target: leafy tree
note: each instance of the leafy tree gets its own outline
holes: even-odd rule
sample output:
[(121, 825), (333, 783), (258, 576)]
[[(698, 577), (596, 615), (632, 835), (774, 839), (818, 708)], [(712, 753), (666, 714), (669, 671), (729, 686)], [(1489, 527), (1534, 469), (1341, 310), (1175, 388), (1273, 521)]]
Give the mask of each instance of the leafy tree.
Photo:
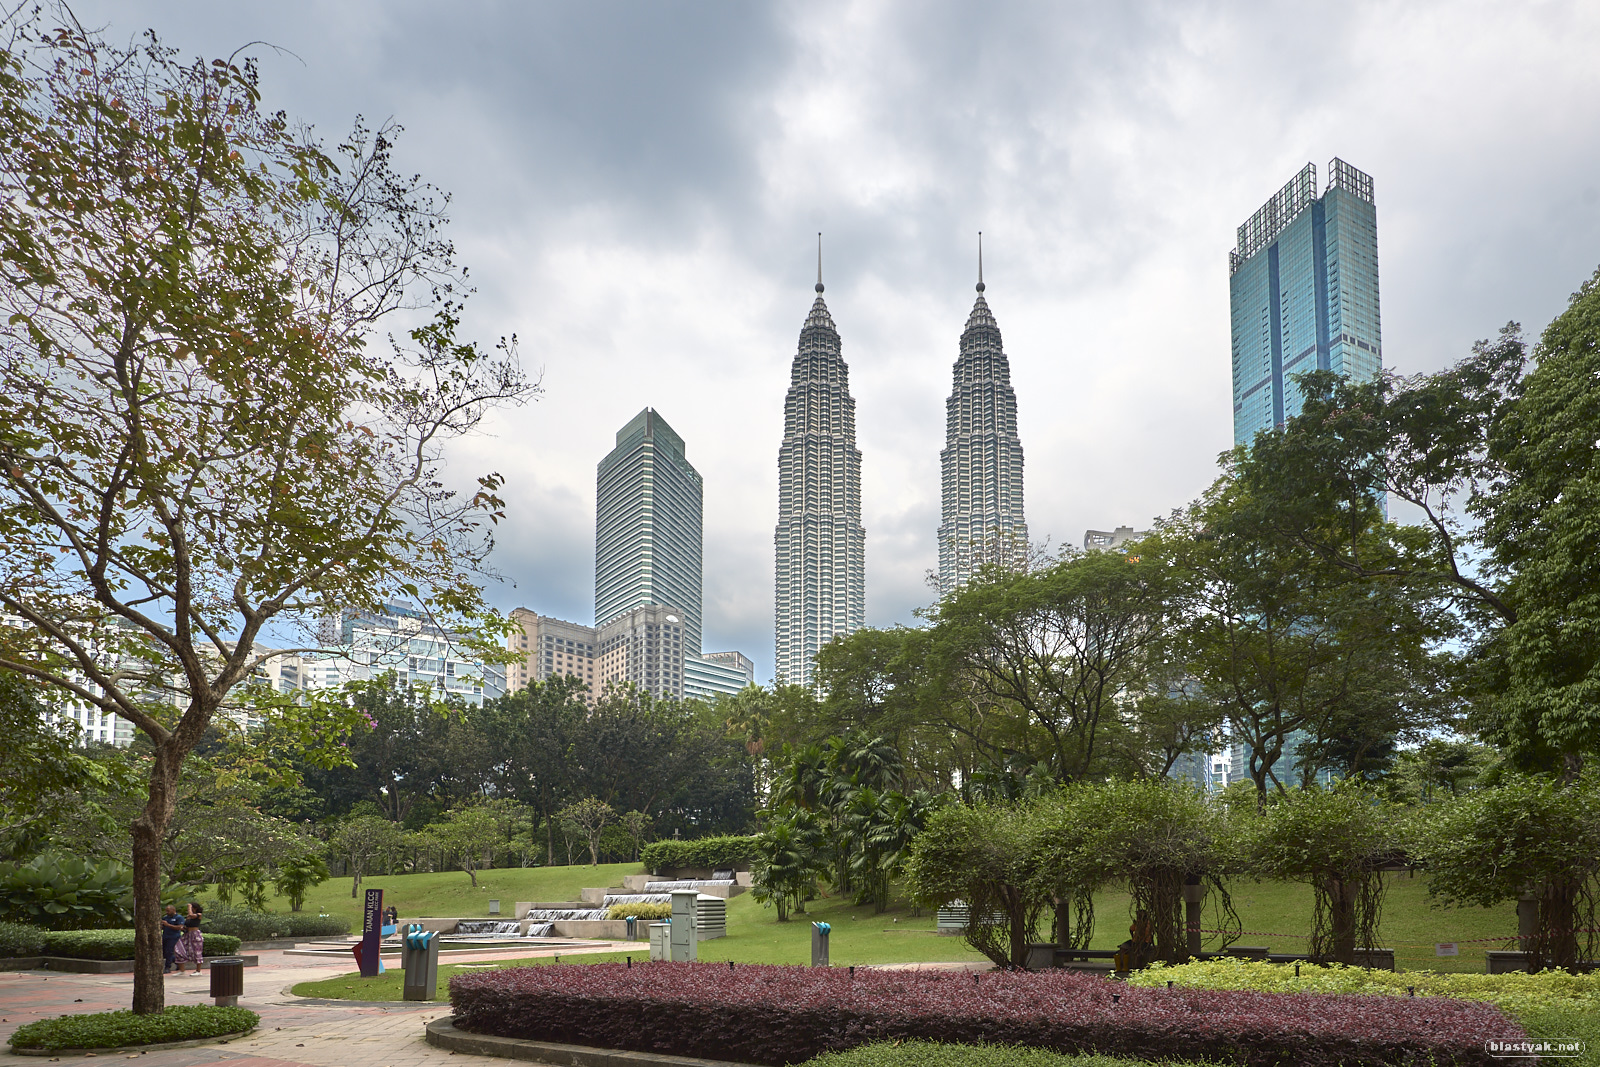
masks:
[(1374, 950), (1386, 886), (1381, 869), (1403, 856), (1405, 833), (1398, 811), (1372, 791), (1353, 781), (1334, 789), (1295, 790), (1281, 797), (1245, 828), (1243, 848), (1251, 870), (1259, 877), (1310, 882), (1315, 893), (1310, 955), (1352, 966), (1357, 948)]
[(277, 894), (288, 897), (292, 913), (301, 911), (306, 896), (310, 889), (327, 880), (331, 876), (321, 855), (305, 855), (279, 864), (274, 886)]
[(610, 805), (596, 797), (587, 797), (562, 810), (558, 817), (572, 823), (587, 842), (591, 857), (591, 865), (598, 865), (600, 839), (605, 828), (616, 817), (616, 812)]
[(995, 570), (947, 599), (938, 609), (931, 641), (935, 670), (954, 680), (950, 685), (978, 715), (969, 721), (954, 717), (947, 721), (999, 766), (1014, 756), (1045, 763), (1060, 781), (1070, 781), (1090, 772), (1104, 752), (1105, 736), (1120, 726), (1116, 708), (1123, 692), (1144, 685), (1157, 647), (1167, 627), (1169, 584), (1167, 572), (1135, 555), (1097, 553), (1071, 554), (1042, 569), (1024, 573)]
[(791, 807), (770, 819), (766, 830), (758, 837), (755, 858), (752, 864), (752, 896), (765, 906), (775, 906), (778, 922), (787, 922), (791, 912), (803, 912), (805, 898), (826, 866), (823, 856), (823, 834), (818, 817), (811, 812)]
[(631, 844), (630, 858), (635, 861), (639, 859), (645, 836), (649, 833), (653, 822), (650, 816), (638, 811), (629, 811), (623, 815), (619, 821)]
[(912, 842), (908, 876), (915, 896), (926, 904), (941, 905), (960, 900), (969, 908), (965, 939), (999, 967), (1021, 967), (1027, 963), (1028, 944), (1035, 939), (1040, 914), (1051, 901), (1034, 875), (1032, 812), (1025, 807), (1012, 805), (952, 805), (933, 814), (925, 830)]
[(1537, 909), (1535, 933), (1526, 946), (1533, 971), (1553, 967), (1573, 969), (1596, 956), (1597, 902), (1600, 897), (1600, 784), (1591, 772), (1570, 783), (1512, 775), (1493, 788), (1474, 791), (1454, 801), (1425, 808), (1411, 846), (1430, 871), (1429, 893), (1447, 904), (1491, 906), (1533, 895)]
[(515, 798), (533, 810), (545, 824), (547, 865), (556, 864), (555, 838), (559, 811), (570, 803), (579, 784), (580, 770), (573, 755), (588, 714), (579, 688), (571, 678), (559, 678), (527, 686), (496, 701), (487, 702), (479, 718), (485, 731), (498, 739), (501, 755), (496, 771), (496, 792)]
[(481, 805), (474, 804), (448, 811), (445, 822), (435, 824), (429, 828), (434, 838), (445, 848), (455, 853), (473, 888), (477, 887), (476, 872), (483, 864), (483, 857), (505, 838), (494, 812)]
[[(0, 607), (24, 625), (1, 636), (0, 669), (38, 679), (131, 722), (154, 742), (147, 808), (133, 823), (138, 938), (133, 1010), (160, 1011), (159, 852), (183, 763), (228, 695), (265, 657), (256, 642), (266, 625), (372, 609), (403, 593), (438, 613), (453, 632), (490, 616), (472, 576), (488, 547), (480, 524), (499, 515), (497, 475), (457, 496), (436, 472), (444, 442), (472, 429), (488, 406), (527, 395), (513, 358), (491, 358), (457, 339), (456, 281), (441, 206), (423, 185), (395, 174), (389, 163), (394, 130), (357, 131), (331, 154), (283, 116), (260, 109), (254, 66), (229, 61), (182, 63), (154, 42), (124, 49), (82, 30), (64, 7), (40, 17), (23, 8), (10, 18), (0, 74), (0, 259), (11, 265), (0, 288), (8, 357), (0, 366)], [(400, 307), (427, 319), (400, 345), (367, 344), (373, 326)], [(341, 728), (307, 733), (334, 761)]]
[(347, 860), (348, 872), (352, 878), (351, 896), (355, 899), (363, 877), (371, 865), (380, 858), (391, 855), (400, 848), (402, 831), (392, 822), (377, 814), (357, 814), (341, 823), (330, 838), (330, 846)]

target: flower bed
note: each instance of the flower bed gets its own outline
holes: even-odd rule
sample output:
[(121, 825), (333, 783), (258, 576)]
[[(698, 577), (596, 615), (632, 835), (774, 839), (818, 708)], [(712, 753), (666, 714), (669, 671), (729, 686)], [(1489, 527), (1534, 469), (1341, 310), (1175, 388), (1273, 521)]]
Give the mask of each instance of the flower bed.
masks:
[(1304, 965), (1298, 977), (1293, 965), (1233, 959), (1219, 959), (1167, 967), (1155, 967), (1130, 975), (1129, 984), (1164, 988), (1169, 980), (1184, 988), (1270, 992), (1408, 995), (1413, 988), (1417, 996), (1439, 996), (1488, 1001), (1514, 1013), (1567, 1007), (1600, 1012), (1600, 974), (1576, 975), (1563, 971), (1491, 975), (1421, 971), (1395, 972), (1355, 967)]
[(1416, 1010), (1396, 1012), (1392, 998), (1130, 987), (1096, 977), (1065, 972), (972, 974), (789, 967), (654, 963), (630, 968), (621, 965), (521, 968), (458, 975), (449, 982), (456, 1027), (472, 1032), (611, 1048), (745, 1061), (774, 1067), (877, 1041), (920, 1039), (950, 1043), (1023, 1045), (1065, 1052), (1094, 1052), (1156, 1059), (1187, 1058), (1256, 1065), (1324, 1065), (1429, 1062), (1439, 1065), (1490, 1065), (1483, 1042), (1524, 1038), (1524, 1030), (1491, 1004), (1432, 997)]

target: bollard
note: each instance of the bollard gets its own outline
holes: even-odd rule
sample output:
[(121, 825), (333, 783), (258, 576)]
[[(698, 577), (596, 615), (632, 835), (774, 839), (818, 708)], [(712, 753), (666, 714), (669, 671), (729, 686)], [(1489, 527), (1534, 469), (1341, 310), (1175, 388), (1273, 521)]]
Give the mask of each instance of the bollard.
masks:
[(403, 989), (403, 999), (407, 1001), (431, 1001), (436, 999), (437, 989), (439, 941), (436, 932), (424, 932), (420, 925), (412, 924), (407, 926), (402, 945)]
[(239, 957), (222, 957), (209, 960), (210, 976), (209, 995), (214, 999), (217, 1006), (237, 1006), (238, 997), (242, 995), (244, 958)]
[(812, 949), (812, 967), (829, 967), (829, 936), (831, 928), (830, 924), (823, 922), (813, 922)]

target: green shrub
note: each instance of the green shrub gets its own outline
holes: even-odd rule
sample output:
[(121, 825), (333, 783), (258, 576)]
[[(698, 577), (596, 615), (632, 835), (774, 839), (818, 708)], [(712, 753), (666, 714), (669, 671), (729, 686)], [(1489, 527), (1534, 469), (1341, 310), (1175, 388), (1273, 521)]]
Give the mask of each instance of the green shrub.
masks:
[(43, 929), (60, 930), (100, 929), (122, 926), (132, 921), (132, 871), (112, 859), (92, 863), (78, 857), (43, 854), (25, 863), (0, 861), (0, 921), (26, 923)]
[(283, 932), (280, 936), (291, 937), (315, 937), (344, 936), (351, 932), (351, 924), (348, 919), (332, 916), (323, 916), (292, 913), (280, 916)]
[(632, 917), (637, 919), (658, 921), (669, 919), (671, 915), (671, 903), (627, 903), (610, 906), (605, 917), (609, 920), (618, 920)]
[(666, 869), (701, 868), (712, 870), (732, 868), (752, 861), (756, 854), (757, 836), (720, 836), (687, 841), (673, 840), (658, 841), (644, 847), (641, 856), (642, 864), (651, 871)]
[(44, 932), (35, 927), (9, 922), (0, 922), (0, 958), (14, 958), (38, 956), (42, 954), (46, 936)]
[(1600, 973), (1579, 975), (1557, 970), (1497, 975), (1422, 971), (1395, 972), (1338, 965), (1329, 967), (1305, 966), (1297, 979), (1293, 965), (1231, 959), (1219, 959), (1133, 972), (1128, 984), (1160, 987), (1170, 980), (1183, 987), (1270, 992), (1305, 992), (1406, 995), (1412, 987), (1418, 996), (1445, 996), (1491, 1002), (1514, 1014), (1561, 1009), (1600, 1014)]
[(253, 1030), (259, 1023), (259, 1015), (243, 1008), (205, 1005), (167, 1007), (159, 1014), (138, 1015), (128, 1010), (64, 1016), (23, 1025), (10, 1036), (9, 1043), (13, 1048), (49, 1050), (112, 1048), (211, 1038)]
[[(805, 1062), (807, 1067), (1148, 1067), (1150, 1061), (1095, 1054), (1068, 1055), (1035, 1048), (1000, 1046), (977, 1046), (923, 1042), (871, 1044), (840, 1052), (826, 1053)], [(1181, 1061), (1160, 1061), (1171, 1067), (1182, 1067)]]
[[(44, 955), (96, 960), (130, 960), (134, 958), (134, 931), (130, 929), (113, 930), (65, 931), (50, 931), (45, 933)], [(207, 956), (228, 955), (238, 951), (240, 939), (234, 936), (207, 933), (204, 939), (204, 950)]]
[(213, 903), (207, 905), (202, 928), (209, 938), (215, 934), (230, 935), (245, 941), (262, 941), (280, 938), (342, 936), (350, 932), (350, 924), (347, 919), (306, 914), (263, 912), (232, 904)]

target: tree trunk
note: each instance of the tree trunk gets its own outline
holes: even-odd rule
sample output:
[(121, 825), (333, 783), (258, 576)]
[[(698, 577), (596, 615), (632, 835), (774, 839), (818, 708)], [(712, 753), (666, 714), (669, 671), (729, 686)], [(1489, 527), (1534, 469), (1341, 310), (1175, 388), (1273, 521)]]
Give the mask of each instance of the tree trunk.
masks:
[(148, 798), (144, 809), (132, 824), (135, 951), (132, 1009), (136, 1014), (154, 1014), (164, 1011), (164, 983), (160, 920), (161, 842), (175, 808), (177, 771), (182, 756), (174, 759), (168, 745), (158, 745), (150, 773)]
[(1333, 960), (1348, 965), (1354, 965), (1356, 944), (1355, 889), (1348, 881), (1338, 875), (1328, 875), (1326, 879), (1326, 889), (1330, 913)]
[(589, 846), (591, 854), (591, 866), (598, 866), (598, 848), (599, 840), (598, 836), (592, 836), (589, 841)]

